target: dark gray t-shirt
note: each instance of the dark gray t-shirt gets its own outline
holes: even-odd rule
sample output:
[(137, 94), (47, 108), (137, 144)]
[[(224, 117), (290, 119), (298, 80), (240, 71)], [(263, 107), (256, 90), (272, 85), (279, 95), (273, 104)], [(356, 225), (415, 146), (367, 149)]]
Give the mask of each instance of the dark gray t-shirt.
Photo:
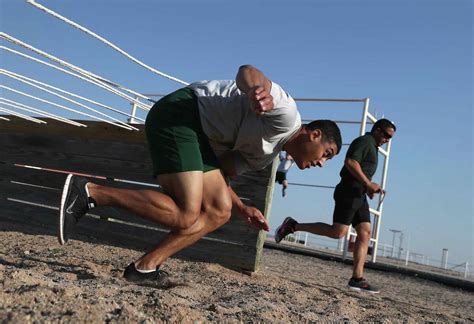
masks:
[[(377, 144), (374, 137), (368, 132), (368, 133), (355, 139), (350, 145), (346, 155), (346, 159), (351, 159), (356, 161), (360, 164), (362, 171), (369, 180), (371, 180), (376, 171), (378, 162), (378, 149)], [(347, 182), (358, 182), (358, 180), (350, 173), (348, 169), (344, 166), (341, 171), (340, 174), (342, 181)]]

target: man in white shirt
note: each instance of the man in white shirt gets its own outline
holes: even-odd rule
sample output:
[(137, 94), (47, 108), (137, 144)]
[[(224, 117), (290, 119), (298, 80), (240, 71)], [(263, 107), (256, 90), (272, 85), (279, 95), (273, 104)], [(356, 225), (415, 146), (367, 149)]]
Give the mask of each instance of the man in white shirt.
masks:
[(270, 164), (282, 149), (292, 155), (297, 166), (301, 169), (320, 166), (340, 152), (341, 138), (337, 125), (333, 121), (321, 120), (303, 126), (294, 100), (277, 84), (266, 78), (264, 74), (253, 66), (245, 65), (239, 68), (235, 81), (204, 81), (191, 84), (164, 97), (153, 106), (146, 119), (146, 132), (154, 169), (154, 174), (163, 191), (119, 189), (96, 185), (85, 178), (69, 175), (64, 186), (60, 207), (58, 239), (62, 245), (67, 241), (77, 222), (85, 213), (96, 206), (113, 206), (125, 209), (139, 216), (170, 228), (169, 234), (153, 249), (128, 266), (124, 273), (125, 279), (141, 284), (158, 286), (167, 282), (168, 274), (159, 269), (166, 259), (226, 223), (231, 215), (231, 209), (235, 208), (245, 221), (265, 231), (269, 229), (267, 221), (258, 209), (244, 205), (226, 181), (226, 176), (236, 175), (249, 170), (261, 169)]
[(280, 157), (279, 155), (280, 163), (277, 169), (275, 181), (282, 185), (282, 197), (286, 197), (286, 191), (288, 187), (287, 173), (294, 163), (293, 158), (288, 153), (284, 154), (283, 152), (280, 152)]

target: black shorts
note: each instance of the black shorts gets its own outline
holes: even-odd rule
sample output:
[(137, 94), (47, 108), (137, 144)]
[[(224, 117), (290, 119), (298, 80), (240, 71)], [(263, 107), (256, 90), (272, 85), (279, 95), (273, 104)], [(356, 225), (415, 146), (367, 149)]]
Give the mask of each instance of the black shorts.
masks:
[(362, 185), (358, 184), (343, 184), (339, 183), (336, 187), (334, 194), (335, 206), (333, 217), (333, 223), (339, 223), (347, 225), (352, 224), (353, 228), (359, 224), (365, 222), (370, 222), (370, 216), (369, 207), (366, 196), (366, 192)]
[(277, 183), (282, 184), (283, 182), (283, 181), (287, 180), (286, 178), (286, 174), (285, 172), (277, 171), (276, 174), (276, 179), (275, 177)]

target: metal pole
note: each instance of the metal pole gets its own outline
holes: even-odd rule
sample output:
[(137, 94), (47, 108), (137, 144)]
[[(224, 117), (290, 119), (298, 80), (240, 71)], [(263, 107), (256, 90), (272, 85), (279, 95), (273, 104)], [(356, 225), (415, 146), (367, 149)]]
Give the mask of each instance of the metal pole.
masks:
[[(377, 210), (379, 215), (374, 217), (377, 217), (376, 228), (374, 235), (373, 235), (375, 240), (374, 243), (374, 253), (371, 261), (375, 264), (376, 260), (377, 252), (376, 254), (379, 239), (380, 231), (380, 227), (382, 215), (383, 207), (384, 200), (380, 194), (379, 197), (379, 201)], [(384, 160), (382, 176), (381, 183), (381, 187), (384, 191), (386, 186), (388, 170), (389, 160), (391, 149), (391, 139), (387, 144), (386, 155), (384, 155)], [(393, 252), (392, 255), (393, 258)]]
[(395, 244), (395, 240), (396, 234), (402, 232), (399, 230), (393, 229), (389, 229), (389, 231), (393, 232), (392, 247), (391, 254), (391, 258), (395, 257), (394, 256)]
[(406, 267), (408, 265), (409, 259), (409, 255), (410, 253), (407, 249), (406, 253), (405, 264)]
[(341, 252), (343, 251), (343, 245), (344, 239), (338, 239), (338, 241), (337, 250)]
[(350, 237), (351, 226), (349, 226), (348, 232), (344, 238), (343, 249), (343, 254), (342, 259), (345, 260), (346, 260), (348, 252), (349, 241)]
[(465, 264), (464, 273), (464, 278), (467, 278), (469, 274), (469, 270), (468, 263), (466, 260)]
[(441, 266), (442, 268), (447, 269), (448, 255), (448, 249), (444, 248), (442, 251), (442, 257)]
[(401, 259), (402, 251), (403, 236), (403, 232), (401, 232), (399, 238), (399, 246), (398, 259)]
[[(135, 118), (134, 117), (136, 116), (137, 106), (136, 102), (132, 102), (134, 103), (131, 103), (132, 107), (131, 115), (132, 115), (128, 120), (130, 124), (136, 124), (137, 122)], [(138, 96), (135, 96), (135, 100), (138, 100)]]
[(362, 119), (360, 131), (360, 134), (361, 136), (365, 134), (367, 120), (369, 103), (369, 98), (365, 98), (364, 103), (364, 105)]

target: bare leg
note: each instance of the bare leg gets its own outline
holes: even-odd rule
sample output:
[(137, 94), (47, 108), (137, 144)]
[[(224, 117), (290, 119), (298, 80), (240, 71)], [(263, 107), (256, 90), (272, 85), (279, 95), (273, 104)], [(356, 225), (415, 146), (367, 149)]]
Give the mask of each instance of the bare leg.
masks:
[(285, 179), (282, 183), (282, 196), (285, 197), (286, 197), (286, 191), (288, 187), (288, 181), (286, 180)]
[(368, 249), (368, 246), (371, 234), (371, 227), (369, 222), (364, 222), (357, 225), (356, 228), (357, 236), (354, 248), (353, 257), (354, 257), (353, 274), (354, 278), (363, 278), (363, 271)]
[(299, 223), (295, 225), (295, 231), (302, 231), (309, 232), (314, 234), (328, 237), (338, 239), (342, 237), (346, 234), (349, 227), (348, 225), (337, 223), (331, 225), (324, 223), (319, 222), (317, 223)]
[(92, 198), (96, 201), (98, 206), (113, 206), (125, 209), (138, 216), (171, 228), (186, 228), (192, 225), (196, 220), (200, 212), (202, 199), (203, 177), (202, 171), (191, 171), (182, 173), (159, 175), (157, 179), (161, 186), (167, 191), (179, 193), (171, 197), (169, 194), (151, 190), (134, 190), (120, 189), (102, 186), (88, 182), (88, 188)]
[(220, 170), (214, 170), (204, 174), (204, 185), (202, 211), (196, 222), (190, 227), (186, 229), (182, 229), (172, 230), (154, 249), (143, 256), (135, 262), (137, 268), (142, 269), (154, 269), (172, 255), (194, 243), (207, 234), (213, 231), (223, 225), (229, 220), (231, 213), (232, 203), (229, 190)]

